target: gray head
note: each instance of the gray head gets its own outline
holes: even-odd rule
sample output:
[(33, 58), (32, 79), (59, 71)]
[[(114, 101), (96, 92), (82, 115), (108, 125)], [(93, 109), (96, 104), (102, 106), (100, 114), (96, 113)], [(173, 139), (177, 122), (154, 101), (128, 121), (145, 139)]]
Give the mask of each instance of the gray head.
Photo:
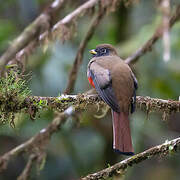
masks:
[(113, 55), (117, 55), (117, 53), (115, 49), (112, 45), (108, 44), (101, 44), (97, 46), (96, 45), (96, 49), (93, 49), (89, 51), (93, 56), (94, 57), (106, 56)]

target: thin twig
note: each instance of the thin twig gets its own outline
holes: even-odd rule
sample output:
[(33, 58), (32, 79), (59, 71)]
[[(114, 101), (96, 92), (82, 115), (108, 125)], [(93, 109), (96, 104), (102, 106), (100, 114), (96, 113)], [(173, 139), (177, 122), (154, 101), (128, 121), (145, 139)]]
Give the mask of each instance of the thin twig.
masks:
[(21, 176), (18, 176), (17, 180), (25, 180), (29, 179), (32, 167), (33, 167), (33, 163), (36, 159), (36, 157), (33, 153), (32, 155), (30, 155), (27, 163), (23, 171), (20, 175)]
[[(125, 62), (129, 64), (131, 63), (135, 63), (140, 57), (146, 53), (146, 52), (151, 51), (152, 47), (158, 39), (162, 36), (163, 32), (162, 29), (162, 25), (160, 25), (155, 32), (151, 38), (141, 47), (132, 55), (128, 57), (125, 61)], [(170, 28), (180, 19), (180, 5), (178, 5), (174, 14), (170, 19), (170, 25), (169, 29)]]
[(151, 148), (145, 151), (133, 156), (122, 161), (108, 168), (107, 168), (95, 173), (87, 175), (86, 177), (82, 178), (82, 180), (90, 180), (105, 179), (109, 178), (115, 175), (123, 175), (125, 170), (133, 165), (137, 164), (147, 159), (149, 159), (157, 155), (163, 155), (160, 157), (163, 157), (168, 154), (174, 152), (176, 152), (178, 148), (179, 150), (180, 144), (180, 137), (170, 141), (166, 141), (166, 142), (162, 144)]
[(93, 20), (87, 32), (87, 33), (84, 38), (81, 42), (77, 53), (71, 70), (69, 75), (67, 87), (65, 91), (65, 94), (69, 94), (73, 91), (74, 87), (78, 72), (79, 68), (82, 63), (83, 59), (83, 54), (86, 47), (89, 41), (92, 37), (97, 27), (104, 16), (105, 14), (105, 9), (103, 8), (104, 9), (100, 9), (99, 13), (97, 15)]
[(53, 31), (55, 31), (60, 27), (61, 27), (62, 24), (67, 24), (71, 22), (76, 18), (77, 18), (81, 15), (82, 15), (88, 10), (94, 7), (99, 1), (100, 0), (90, 0), (86, 2), (80, 6), (72, 12), (65, 17), (60, 21), (55, 24), (53, 28)]
[(57, 132), (62, 124), (64, 123), (67, 118), (67, 117), (71, 116), (74, 111), (74, 108), (71, 106), (65, 111), (51, 122), (47, 127), (43, 129), (37, 134), (31, 138), (27, 141), (21, 144), (15, 148), (10, 151), (6, 153), (2, 156), (0, 158), (0, 172), (6, 169), (9, 161), (10, 159), (18, 154), (26, 151), (33, 152), (33, 150), (34, 148), (37, 152), (37, 148), (41, 148), (41, 146), (45, 146), (47, 143), (47, 142), (53, 133)]

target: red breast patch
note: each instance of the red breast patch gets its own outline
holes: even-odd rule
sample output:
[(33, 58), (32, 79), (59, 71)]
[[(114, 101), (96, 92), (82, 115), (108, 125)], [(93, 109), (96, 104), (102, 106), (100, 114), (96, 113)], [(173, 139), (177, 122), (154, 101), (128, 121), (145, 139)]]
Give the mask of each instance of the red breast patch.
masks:
[(93, 81), (91, 77), (88, 77), (89, 83), (95, 88), (94, 82)]

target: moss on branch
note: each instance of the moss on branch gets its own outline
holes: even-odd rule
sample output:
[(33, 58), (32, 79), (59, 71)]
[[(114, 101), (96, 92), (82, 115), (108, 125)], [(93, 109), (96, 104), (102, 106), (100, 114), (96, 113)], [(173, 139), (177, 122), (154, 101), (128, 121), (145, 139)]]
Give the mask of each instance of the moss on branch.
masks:
[(7, 72), (7, 76), (5, 77), (0, 78), (0, 123), (2, 124), (6, 124), (4, 123), (9, 122), (11, 126), (15, 127), (14, 126), (14, 113), (16, 113), (20, 111), (24, 105), (24, 104), (26, 97), (30, 95), (30, 91), (27, 86), (25, 81), (22, 76), (19, 76), (18, 73), (15, 72), (11, 70)]
[[(104, 105), (103, 101), (99, 98), (97, 94), (89, 94), (67, 95), (62, 94), (57, 97), (47, 97), (33, 96), (29, 96), (30, 91), (27, 87), (26, 82), (23, 78), (23, 76), (14, 71), (9, 70), (6, 77), (0, 78), (0, 109), (1, 123), (9, 122), (14, 128), (14, 118), (16, 113), (24, 112), (30, 114), (31, 119), (34, 119), (38, 111), (48, 109), (54, 110), (60, 112), (64, 112), (69, 106), (73, 105), (76, 110), (86, 110), (90, 106), (96, 109)], [(180, 101), (166, 100), (141, 96), (137, 96), (137, 107), (143, 110), (145, 110), (149, 113), (150, 112), (155, 111), (163, 113), (163, 119), (167, 119), (168, 116), (173, 113), (180, 112)]]
[[(76, 109), (77, 110), (81, 110), (88, 109), (89, 106), (94, 106), (95, 108), (104, 105), (103, 101), (96, 95), (78, 94), (80, 95), (65, 95), (63, 94), (58, 97), (46, 97), (32, 96), (26, 97), (24, 96), (28, 93), (26, 89), (24, 91), (20, 92), (20, 86), (18, 91), (18, 89), (17, 88), (14, 92), (12, 91), (11, 90), (8, 96), (3, 96), (1, 91), (0, 100), (1, 104), (0, 105), (0, 109), (2, 112), (15, 113), (23, 111), (30, 114), (31, 118), (34, 119), (37, 112), (42, 109), (49, 109), (56, 110), (60, 112), (62, 112), (70, 106), (73, 105)], [(159, 112), (163, 113), (163, 118), (165, 118), (170, 114), (178, 112), (180, 112), (180, 101), (166, 100), (154, 98), (139, 96), (137, 96), (137, 107), (148, 112), (153, 112), (151, 111)]]

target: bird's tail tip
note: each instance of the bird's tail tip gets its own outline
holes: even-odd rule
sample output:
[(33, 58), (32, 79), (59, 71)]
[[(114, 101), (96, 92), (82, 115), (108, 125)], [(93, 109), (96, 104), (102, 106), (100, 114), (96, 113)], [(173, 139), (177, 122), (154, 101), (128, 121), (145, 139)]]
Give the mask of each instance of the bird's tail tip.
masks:
[(135, 152), (124, 152), (117, 149), (113, 149), (114, 151), (115, 152), (119, 154), (130, 156), (136, 155), (133, 153)]

